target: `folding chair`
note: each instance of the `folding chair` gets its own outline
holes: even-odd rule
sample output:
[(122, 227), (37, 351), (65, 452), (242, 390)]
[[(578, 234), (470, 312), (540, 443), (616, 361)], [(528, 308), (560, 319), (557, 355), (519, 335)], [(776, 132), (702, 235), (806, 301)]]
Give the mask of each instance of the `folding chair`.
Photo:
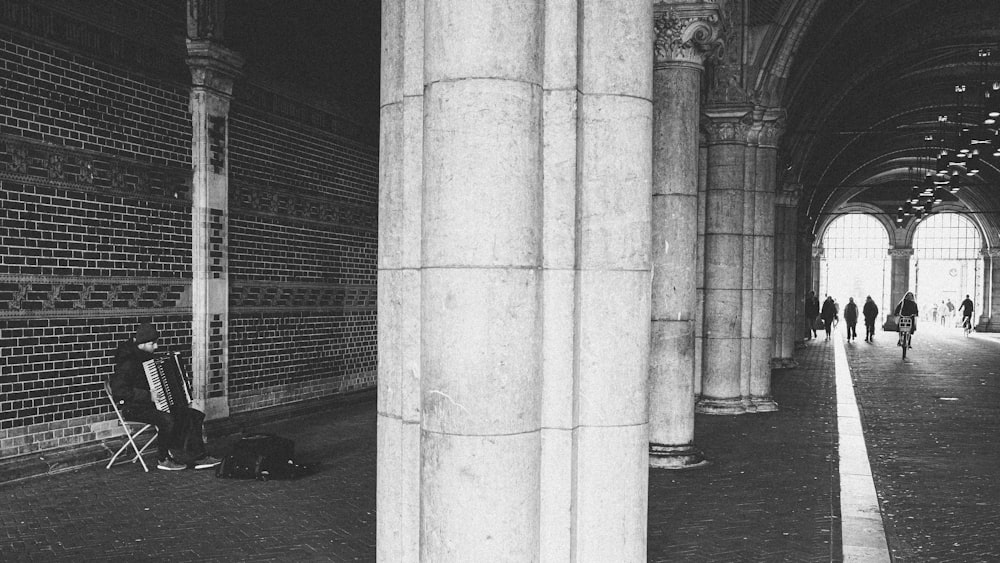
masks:
[[(135, 453), (135, 455), (131, 461), (133, 463), (139, 461), (147, 473), (149, 469), (142, 455), (147, 448), (154, 443), (157, 437), (155, 425), (147, 423), (130, 421), (126, 420), (113, 397), (110, 386), (110, 382), (106, 381), (104, 385), (107, 398), (111, 404), (120, 424), (124, 430), (126, 441), (115, 453), (105, 468), (109, 470), (122, 453), (130, 446)], [(141, 436), (149, 431), (154, 435), (147, 440), (141, 448), (137, 444)]]

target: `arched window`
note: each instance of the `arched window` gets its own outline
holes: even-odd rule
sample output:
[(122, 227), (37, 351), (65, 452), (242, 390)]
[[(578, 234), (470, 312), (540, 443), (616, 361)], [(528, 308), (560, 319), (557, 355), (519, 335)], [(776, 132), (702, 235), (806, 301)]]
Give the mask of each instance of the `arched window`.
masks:
[(885, 227), (871, 215), (860, 213), (850, 213), (839, 217), (830, 223), (823, 236), (819, 286), (820, 296), (830, 295), (843, 307), (851, 297), (860, 306), (867, 296), (871, 296), (882, 311), (889, 299), (891, 265), (888, 255), (889, 239)]
[(913, 244), (914, 259), (911, 264), (911, 279), (921, 306), (921, 313), (949, 326), (954, 324), (955, 318), (945, 318), (935, 313), (948, 309), (947, 302), (958, 303), (967, 295), (971, 296), (978, 311), (982, 305), (983, 269), (981, 254), (984, 239), (975, 224), (963, 215), (955, 213), (937, 213), (926, 218), (916, 227)]
[(982, 246), (982, 238), (978, 230), (970, 220), (960, 214), (952, 213), (942, 213), (929, 216), (919, 224), (916, 230), (913, 247), (917, 258), (941, 260), (954, 259), (979, 259)]

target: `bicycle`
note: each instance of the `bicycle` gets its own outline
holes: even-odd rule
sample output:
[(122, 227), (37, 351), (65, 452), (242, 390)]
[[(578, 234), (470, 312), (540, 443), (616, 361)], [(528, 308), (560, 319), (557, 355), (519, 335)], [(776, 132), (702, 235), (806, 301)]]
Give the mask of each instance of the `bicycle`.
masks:
[(968, 337), (972, 331), (971, 316), (963, 316), (962, 324), (965, 336)]
[(900, 316), (898, 320), (899, 343), (902, 349), (902, 358), (906, 360), (907, 351), (911, 346), (913, 320), (913, 316)]

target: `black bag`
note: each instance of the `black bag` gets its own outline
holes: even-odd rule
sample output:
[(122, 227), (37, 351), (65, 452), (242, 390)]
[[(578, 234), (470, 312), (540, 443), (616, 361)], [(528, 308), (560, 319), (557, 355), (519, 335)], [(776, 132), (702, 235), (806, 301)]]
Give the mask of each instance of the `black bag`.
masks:
[(231, 454), (224, 457), (216, 469), (216, 477), (227, 478), (251, 478), (263, 481), (271, 479), (291, 479), (310, 473), (311, 469), (294, 461), (294, 442), (289, 439), (270, 434), (252, 434), (244, 437), (236, 443)]

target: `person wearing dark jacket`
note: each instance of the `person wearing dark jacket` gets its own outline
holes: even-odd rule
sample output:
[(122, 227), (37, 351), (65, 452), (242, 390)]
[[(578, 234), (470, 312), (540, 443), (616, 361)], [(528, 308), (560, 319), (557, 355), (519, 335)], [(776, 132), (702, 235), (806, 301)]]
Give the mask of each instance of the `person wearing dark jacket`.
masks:
[(809, 291), (806, 297), (804, 312), (807, 330), (806, 333), (806, 339), (817, 337), (816, 330), (816, 321), (820, 314), (820, 303), (814, 291)]
[(866, 333), (865, 342), (873, 342), (875, 331), (875, 322), (878, 316), (879, 309), (869, 294), (866, 299), (862, 312), (865, 321)]
[(196, 469), (207, 469), (217, 466), (221, 461), (207, 454), (202, 436), (204, 416), (202, 412), (187, 406), (179, 407), (169, 413), (158, 411), (150, 394), (149, 383), (141, 363), (154, 358), (158, 345), (159, 333), (152, 324), (145, 323), (139, 326), (134, 336), (120, 344), (115, 355), (115, 368), (110, 381), (113, 396), (126, 420), (153, 424), (157, 427), (158, 468), (164, 470), (182, 470), (190, 466)]
[[(907, 316), (912, 317), (912, 323), (911, 334), (915, 334), (917, 326), (917, 317), (919, 314), (919, 309), (912, 292), (906, 292), (903, 298), (896, 306), (893, 314), (897, 316)], [(902, 346), (902, 339), (900, 338), (897, 343), (898, 346)]]
[(826, 335), (826, 340), (830, 339), (833, 322), (838, 317), (836, 304), (831, 296), (827, 296), (823, 303), (820, 315), (823, 321)]
[(858, 307), (851, 296), (848, 303), (844, 309), (844, 318), (847, 324), (847, 340), (851, 341), (853, 338), (855, 341), (857, 336), (856, 331), (856, 326), (858, 318)]

